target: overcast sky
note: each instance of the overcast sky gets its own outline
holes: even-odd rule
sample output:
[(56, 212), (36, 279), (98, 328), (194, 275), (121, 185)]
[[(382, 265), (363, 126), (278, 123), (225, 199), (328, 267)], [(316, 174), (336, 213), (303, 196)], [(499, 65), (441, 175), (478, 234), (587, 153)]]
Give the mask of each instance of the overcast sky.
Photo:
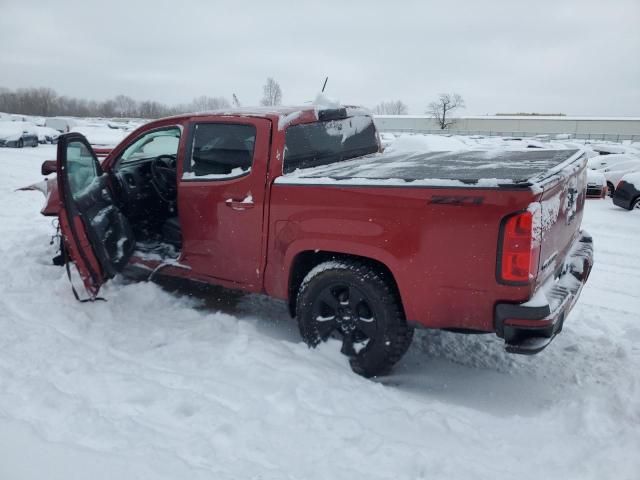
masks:
[(45, 0), (0, 0), (0, 85), (11, 88), (49, 86), (61, 94), (102, 100), (122, 93), (140, 100), (151, 99), (171, 104), (186, 102), (199, 95), (231, 97), (234, 91), (244, 105), (258, 104), (266, 76), (272, 76), (281, 84), (285, 103), (298, 104), (312, 99), (321, 87), (325, 75), (329, 75), (327, 94), (346, 103), (373, 106), (383, 100), (401, 99), (408, 104), (410, 113), (420, 114), (439, 92), (459, 92), (468, 104), (464, 114), (490, 114), (498, 112), (560, 112), (576, 115), (640, 115), (640, 0), (416, 1), (235, 1)]

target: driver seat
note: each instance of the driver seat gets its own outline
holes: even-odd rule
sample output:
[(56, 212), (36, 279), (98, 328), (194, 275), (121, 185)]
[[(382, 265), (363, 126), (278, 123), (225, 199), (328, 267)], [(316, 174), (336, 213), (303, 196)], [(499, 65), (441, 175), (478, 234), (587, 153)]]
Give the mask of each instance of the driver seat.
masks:
[(179, 218), (176, 216), (167, 219), (164, 223), (162, 227), (162, 232), (163, 240), (178, 249), (182, 248), (181, 247), (182, 241), (181, 229), (179, 221)]

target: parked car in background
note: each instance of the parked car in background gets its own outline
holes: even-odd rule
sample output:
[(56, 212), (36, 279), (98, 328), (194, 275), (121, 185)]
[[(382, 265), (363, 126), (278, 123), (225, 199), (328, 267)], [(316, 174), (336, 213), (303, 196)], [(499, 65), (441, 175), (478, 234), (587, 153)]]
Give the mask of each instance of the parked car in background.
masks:
[(589, 158), (587, 164), (588, 168), (594, 170), (598, 170), (613, 166), (620, 163), (631, 161), (635, 160), (639, 158), (637, 155), (631, 154), (611, 154), (609, 155), (600, 155), (594, 156)]
[(605, 176), (601, 173), (594, 170), (587, 170), (587, 190), (586, 194), (587, 198), (602, 198), (606, 197), (608, 189), (606, 180)]
[(38, 136), (34, 125), (24, 122), (2, 121), (0, 124), (0, 147), (8, 147), (21, 148), (25, 146), (37, 147), (39, 143)]
[(640, 171), (624, 175), (621, 180), (617, 185), (613, 199), (614, 204), (628, 210), (640, 210)]
[(603, 156), (631, 153), (638, 153), (637, 149), (630, 145), (624, 145), (612, 143), (607, 144), (596, 144), (592, 146), (592, 149), (600, 155)]
[(640, 157), (632, 155), (628, 155), (628, 159), (623, 161), (617, 162), (606, 167), (596, 170), (598, 172), (603, 174), (606, 178), (609, 195), (613, 196), (617, 185), (625, 174), (640, 171)]
[(60, 134), (60, 132), (52, 128), (41, 126), (36, 126), (35, 128), (38, 136), (38, 140), (40, 144), (52, 144), (57, 143), (58, 138)]
[(70, 118), (58, 117), (52, 117), (50, 118), (46, 118), (44, 126), (54, 129), (62, 133), (70, 132), (72, 128), (78, 125), (78, 121), (74, 119)]

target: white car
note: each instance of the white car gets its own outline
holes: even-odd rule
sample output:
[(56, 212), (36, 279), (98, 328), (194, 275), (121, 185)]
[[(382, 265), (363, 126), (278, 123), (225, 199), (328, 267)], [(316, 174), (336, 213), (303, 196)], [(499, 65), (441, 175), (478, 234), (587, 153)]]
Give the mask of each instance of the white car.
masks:
[(599, 170), (619, 163), (624, 162), (635, 160), (639, 158), (637, 155), (629, 154), (609, 154), (607, 155), (597, 155), (589, 158), (587, 164), (588, 168), (595, 170)]
[(52, 144), (57, 143), (58, 138), (60, 134), (59, 131), (52, 128), (41, 126), (34, 126), (35, 130), (38, 136), (39, 143), (43, 144), (48, 143)]
[(630, 156), (633, 158), (611, 164), (603, 168), (596, 170), (598, 172), (603, 174), (606, 178), (609, 194), (613, 195), (616, 187), (624, 175), (626, 174), (640, 171), (640, 157)]
[(589, 169), (587, 172), (587, 187), (586, 194), (587, 198), (603, 198), (606, 196), (608, 188), (607, 183), (605, 176), (601, 173), (594, 170)]

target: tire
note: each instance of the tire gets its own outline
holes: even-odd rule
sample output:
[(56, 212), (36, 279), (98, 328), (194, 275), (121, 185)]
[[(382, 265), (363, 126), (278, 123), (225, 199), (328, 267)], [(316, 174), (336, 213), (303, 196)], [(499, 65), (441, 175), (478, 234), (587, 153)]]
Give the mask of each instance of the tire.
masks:
[(399, 299), (381, 273), (360, 261), (337, 260), (323, 263), (312, 269), (303, 280), (297, 295), (296, 314), (301, 335), (306, 344), (312, 349), (332, 336), (342, 339), (341, 353), (349, 357), (350, 366), (354, 372), (365, 377), (371, 377), (385, 374), (407, 352), (413, 337), (413, 329), (407, 325)]
[(17, 141), (16, 146), (18, 148), (23, 148), (24, 146), (24, 142), (22, 138), (21, 138)]
[(636, 197), (633, 202), (631, 202), (630, 206), (630, 210), (640, 210), (640, 197)]
[(608, 193), (607, 191), (609, 197), (613, 197), (613, 196), (615, 192), (615, 188), (613, 184), (609, 182), (607, 182), (608, 189)]

